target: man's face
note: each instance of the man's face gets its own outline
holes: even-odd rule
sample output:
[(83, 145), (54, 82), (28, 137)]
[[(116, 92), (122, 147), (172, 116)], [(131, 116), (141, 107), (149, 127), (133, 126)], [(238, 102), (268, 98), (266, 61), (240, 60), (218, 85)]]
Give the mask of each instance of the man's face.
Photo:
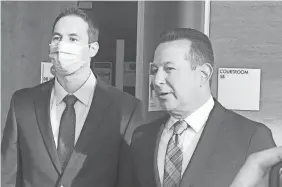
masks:
[(187, 55), (189, 54), (191, 42), (187, 40), (178, 40), (162, 43), (158, 46), (155, 52), (154, 59), (152, 67), (154, 74), (153, 82), (155, 89), (156, 94), (159, 100), (162, 107), (167, 111), (177, 112), (185, 110), (192, 104), (197, 101), (197, 97), (200, 87), (200, 73), (196, 70), (191, 70), (191, 62), (187, 59)]
[(57, 43), (61, 41), (72, 43), (80, 45), (87, 45), (89, 40), (88, 35), (88, 25), (82, 18), (75, 16), (69, 15), (71, 16), (66, 16), (61, 18), (56, 24), (54, 28), (51, 44), (53, 44)]
[(99, 47), (98, 43), (96, 42), (89, 44), (88, 28), (88, 24), (81, 18), (77, 16), (72, 15), (66, 16), (59, 19), (54, 28), (51, 42), (51, 46), (56, 46), (61, 42), (65, 43), (64, 48), (61, 44), (61, 52), (54, 55), (61, 55), (59, 56), (52, 56), (55, 60), (59, 72), (63, 75), (70, 75), (76, 72), (80, 69), (90, 68), (90, 61), (91, 57), (95, 56), (98, 51)]

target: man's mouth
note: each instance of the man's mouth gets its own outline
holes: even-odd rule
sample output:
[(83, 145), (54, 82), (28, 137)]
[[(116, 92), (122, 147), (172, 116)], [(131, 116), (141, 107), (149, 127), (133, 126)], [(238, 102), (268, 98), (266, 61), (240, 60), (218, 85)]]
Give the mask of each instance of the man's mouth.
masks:
[(170, 92), (161, 92), (157, 94), (159, 98), (160, 97), (164, 97), (170, 94)]

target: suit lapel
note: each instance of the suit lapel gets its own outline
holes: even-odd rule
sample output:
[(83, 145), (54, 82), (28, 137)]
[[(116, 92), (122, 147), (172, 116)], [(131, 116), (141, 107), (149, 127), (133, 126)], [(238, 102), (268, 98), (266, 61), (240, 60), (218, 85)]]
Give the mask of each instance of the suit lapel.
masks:
[(90, 109), (86, 119), (80, 135), (75, 146), (74, 152), (73, 153), (69, 161), (69, 163), (66, 169), (71, 167), (77, 160), (83, 154), (81, 154), (87, 145), (91, 144), (93, 141), (93, 137), (98, 137), (99, 133), (98, 129), (101, 124), (102, 120), (109, 111), (107, 109), (111, 106), (112, 102), (111, 98), (108, 94), (108, 90), (109, 86), (107, 85), (98, 78)]
[(200, 139), (196, 148), (190, 162), (185, 171), (183, 175), (180, 187), (186, 187), (191, 185), (194, 180), (198, 177), (203, 177), (198, 175), (201, 173), (199, 172), (202, 171), (205, 164), (209, 157), (212, 152), (214, 144), (214, 138), (217, 137), (217, 133), (220, 125), (224, 118), (224, 114), (225, 110), (215, 99), (215, 105), (212, 111), (211, 112), (204, 129)]
[(54, 84), (54, 78), (53, 80), (46, 83), (40, 87), (38, 92), (35, 97), (34, 102), (38, 125), (45, 144), (47, 150), (54, 166), (59, 174), (60, 172), (61, 174), (61, 168), (57, 154), (55, 143), (50, 121), (50, 100), (52, 88)]

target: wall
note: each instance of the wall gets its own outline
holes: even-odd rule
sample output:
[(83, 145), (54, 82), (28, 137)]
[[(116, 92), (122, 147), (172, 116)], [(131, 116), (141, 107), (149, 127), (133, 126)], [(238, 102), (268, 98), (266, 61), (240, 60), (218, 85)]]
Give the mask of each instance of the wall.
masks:
[(40, 83), (40, 62), (48, 59), (49, 42), (51, 35), (53, 22), (63, 7), (76, 5), (77, 1), (67, 2), (50, 1), (43, 2), (33, 1), (35, 2), (21, 1), (3, 1), (1, 7), (1, 77), (1, 128), (5, 127), (4, 126), (9, 106), (12, 93), (21, 88), (34, 86)]
[[(211, 1), (211, 13), (210, 36), (214, 49), (217, 68), (224, 67), (232, 67), (259, 68), (262, 70), (260, 111), (256, 112), (248, 111), (235, 111), (251, 119), (262, 122), (271, 128), (275, 140), (277, 144), (282, 145), (282, 62), (282, 37), (281, 33), (282, 29), (282, 2), (264, 2), (246, 1), (248, 2)], [(216, 97), (217, 89), (216, 78), (217, 74), (214, 75), (212, 91)]]
[[(137, 87), (139, 87), (139, 91), (137, 91), (137, 97), (141, 99), (145, 104), (148, 109), (148, 97), (149, 71), (149, 62), (153, 61), (153, 56), (155, 48), (157, 47), (159, 38), (161, 33), (168, 30), (179, 27), (189, 27), (204, 31), (203, 30), (203, 19), (204, 3), (199, 1), (145, 1), (143, 5), (143, 11), (141, 15), (139, 11), (139, 16), (143, 16), (143, 26), (138, 28), (143, 30), (139, 31), (141, 35), (138, 42), (142, 43), (142, 46), (140, 46), (139, 51), (137, 48), (137, 55), (140, 65), (142, 69), (137, 76)], [(163, 112), (150, 112), (147, 120), (152, 120), (159, 117), (159, 116), (163, 115)]]
[(119, 2), (97, 1), (92, 2), (92, 9), (84, 10), (90, 17), (98, 22), (100, 31), (99, 40), (100, 47), (99, 52), (95, 58), (96, 60), (101, 61), (109, 61), (115, 62), (116, 58), (116, 39), (125, 39), (125, 61), (135, 61), (136, 55), (137, 19), (137, 2)]
[(116, 40), (121, 39), (125, 40), (124, 60), (127, 62), (136, 62), (136, 49), (137, 27), (137, 2), (120, 2), (98, 1), (93, 1), (92, 4), (92, 9), (86, 9), (85, 12), (94, 20), (98, 23), (100, 32), (99, 37), (99, 42), (100, 48), (98, 53), (92, 60), (92, 62), (113, 62), (113, 85), (115, 85), (115, 73), (116, 51)]

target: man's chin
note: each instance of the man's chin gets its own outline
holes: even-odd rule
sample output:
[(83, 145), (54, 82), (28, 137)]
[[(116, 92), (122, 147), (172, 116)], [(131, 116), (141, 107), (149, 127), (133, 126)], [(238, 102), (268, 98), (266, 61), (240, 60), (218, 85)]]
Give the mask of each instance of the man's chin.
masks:
[(73, 75), (81, 69), (80, 67), (79, 69), (71, 71), (67, 71), (61, 70), (56, 71), (56, 74), (60, 76), (67, 77)]
[(167, 102), (160, 102), (160, 107), (164, 110), (166, 111), (170, 111), (174, 109), (173, 105)]
[(75, 72), (72, 73), (68, 72), (64, 72), (60, 71), (62, 72), (56, 72), (56, 75), (61, 77), (65, 77), (73, 75)]

